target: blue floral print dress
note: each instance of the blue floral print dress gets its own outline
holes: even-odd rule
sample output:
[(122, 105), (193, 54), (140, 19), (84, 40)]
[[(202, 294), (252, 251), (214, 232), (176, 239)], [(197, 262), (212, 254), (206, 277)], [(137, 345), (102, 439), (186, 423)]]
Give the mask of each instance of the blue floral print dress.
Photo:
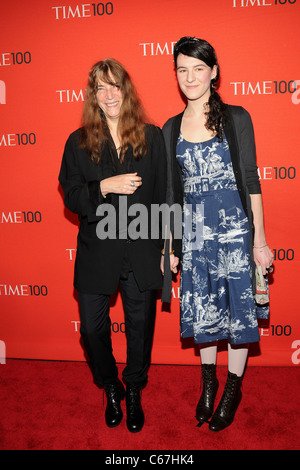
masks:
[(251, 269), (249, 249), (249, 222), (242, 206), (233, 171), (229, 147), (225, 135), (221, 143), (216, 136), (204, 143), (191, 143), (185, 140), (180, 133), (177, 144), (177, 160), (181, 168), (184, 186), (183, 231), (183, 248), (181, 270), (180, 320), (182, 337), (194, 337), (195, 343), (205, 343), (226, 338), (231, 344), (240, 344), (260, 341), (257, 318), (268, 318), (268, 307), (258, 307), (254, 300), (251, 283)]

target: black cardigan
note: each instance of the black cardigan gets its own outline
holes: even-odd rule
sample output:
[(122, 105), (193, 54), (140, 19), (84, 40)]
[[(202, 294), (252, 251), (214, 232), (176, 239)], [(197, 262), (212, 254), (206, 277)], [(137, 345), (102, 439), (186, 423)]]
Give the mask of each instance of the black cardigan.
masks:
[(166, 199), (166, 182), (167, 184), (165, 145), (161, 130), (157, 126), (147, 125), (146, 130), (147, 153), (142, 159), (135, 160), (131, 146), (126, 153), (124, 164), (119, 164), (115, 147), (112, 142), (107, 144), (101, 155), (100, 164), (93, 163), (85, 150), (79, 147), (80, 129), (71, 134), (66, 143), (61, 165), (59, 180), (63, 190), (65, 206), (71, 211), (79, 215), (80, 225), (77, 241), (77, 251), (75, 264), (74, 285), (77, 290), (84, 293), (97, 294), (112, 294), (116, 291), (118, 284), (125, 252), (135, 276), (138, 285), (141, 291), (153, 289), (160, 289), (162, 285), (162, 275), (160, 269), (161, 249), (163, 245), (161, 236), (155, 239), (148, 238), (133, 240), (124, 240), (117, 234), (117, 239), (99, 239), (96, 234), (96, 226), (102, 217), (96, 215), (97, 206), (104, 204), (111, 204), (116, 207), (117, 221), (119, 216), (119, 195), (109, 193), (105, 199), (100, 192), (100, 180), (120, 173), (137, 172), (142, 178), (142, 184), (133, 195), (124, 196), (128, 210), (134, 204), (139, 203), (145, 206), (150, 214), (152, 204), (162, 205)]
[[(252, 267), (252, 281), (253, 291), (255, 291), (255, 273), (253, 257), (253, 241), (254, 233), (253, 218), (251, 207), (250, 194), (260, 194), (261, 190), (260, 183), (257, 171), (255, 142), (252, 121), (250, 115), (244, 108), (237, 106), (227, 105), (227, 119), (224, 131), (226, 137), (229, 145), (233, 169), (242, 204), (249, 221), (250, 229), (250, 244), (249, 248)], [(181, 170), (176, 158), (176, 147), (181, 125), (183, 112), (168, 120), (163, 127), (163, 133), (166, 145), (168, 166), (167, 202), (169, 205), (176, 204), (183, 206), (183, 184)], [(169, 257), (165, 255), (164, 278), (164, 282), (162, 294), (162, 301), (170, 303), (171, 299), (171, 288), (172, 276), (170, 270)], [(181, 239), (173, 239), (172, 246), (176, 256), (181, 257)], [(169, 252), (169, 240), (166, 240), (166, 252)]]

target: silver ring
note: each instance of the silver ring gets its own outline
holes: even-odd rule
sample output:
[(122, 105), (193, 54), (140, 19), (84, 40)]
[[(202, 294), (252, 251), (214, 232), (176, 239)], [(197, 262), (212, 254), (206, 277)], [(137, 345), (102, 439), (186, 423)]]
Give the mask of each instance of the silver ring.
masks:
[(133, 180), (132, 182), (131, 180), (130, 185), (134, 187), (135, 186), (135, 182)]

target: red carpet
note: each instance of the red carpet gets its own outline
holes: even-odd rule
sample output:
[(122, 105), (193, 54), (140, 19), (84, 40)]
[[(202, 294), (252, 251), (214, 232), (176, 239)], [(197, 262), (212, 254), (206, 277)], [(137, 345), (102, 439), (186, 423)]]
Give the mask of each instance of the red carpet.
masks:
[[(164, 366), (154, 365), (150, 368), (148, 386), (143, 390), (142, 401), (146, 419), (145, 426), (141, 432), (136, 434), (129, 433), (126, 427), (126, 412), (123, 404), (124, 418), (120, 426), (114, 429), (107, 428), (104, 421), (105, 402), (103, 402), (103, 392), (94, 385), (88, 365), (83, 362), (61, 362), (17, 360), (7, 360), (6, 364), (0, 366), (0, 450), (188, 450), (296, 450), (300, 448), (299, 394), (300, 376), (300, 368), (248, 367), (243, 384), (243, 399), (237, 412), (235, 421), (230, 427), (219, 433), (209, 432), (207, 424), (198, 429), (194, 414), (195, 407), (199, 397), (199, 381), (200, 367), (190, 366)], [(223, 389), (227, 372), (226, 367), (218, 367), (220, 387), (217, 397), (219, 399)], [(120, 372), (124, 366), (119, 365)]]

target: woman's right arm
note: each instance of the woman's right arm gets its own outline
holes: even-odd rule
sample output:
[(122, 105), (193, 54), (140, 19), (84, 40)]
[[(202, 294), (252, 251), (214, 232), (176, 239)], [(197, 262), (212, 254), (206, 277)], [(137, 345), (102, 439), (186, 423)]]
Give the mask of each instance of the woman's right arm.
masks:
[[(131, 173), (118, 175), (100, 180), (87, 181), (82, 169), (86, 167), (88, 160), (88, 156), (84, 150), (79, 148), (79, 144), (78, 133), (71, 134), (66, 143), (62, 160), (59, 176), (59, 181), (63, 189), (65, 206), (72, 212), (85, 216), (89, 215), (95, 216), (98, 205), (104, 203), (106, 195), (110, 193), (125, 194), (132, 194), (142, 184), (141, 179), (136, 173)], [(130, 185), (133, 180), (136, 186)]]
[(87, 182), (87, 181), (83, 172), (83, 165), (80, 165), (80, 159), (84, 162), (87, 157), (83, 150), (80, 149), (78, 143), (78, 134), (76, 133), (71, 134), (66, 143), (63, 155), (59, 176), (59, 181), (64, 193), (64, 202), (66, 207), (72, 212), (85, 216), (90, 213), (95, 214), (95, 210), (97, 205), (100, 192), (97, 194), (97, 182)]

